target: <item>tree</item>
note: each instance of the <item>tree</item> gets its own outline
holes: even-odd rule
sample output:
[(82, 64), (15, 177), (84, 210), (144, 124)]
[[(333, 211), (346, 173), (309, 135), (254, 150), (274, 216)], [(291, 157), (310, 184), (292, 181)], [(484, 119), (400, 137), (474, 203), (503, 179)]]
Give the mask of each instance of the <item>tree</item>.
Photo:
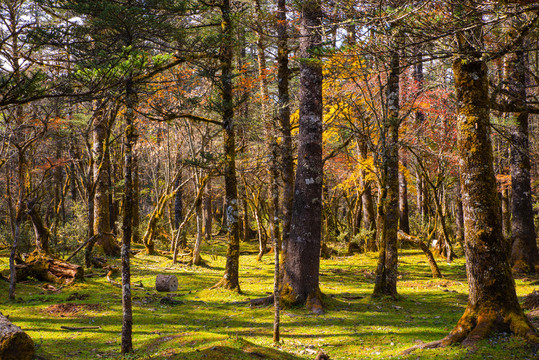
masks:
[(399, 128), (401, 119), (399, 115), (399, 70), (400, 63), (399, 48), (396, 35), (392, 33), (392, 48), (389, 55), (390, 59), (390, 66), (386, 91), (387, 111), (383, 119), (382, 132), (381, 176), (380, 193), (377, 213), (381, 220), (380, 233), (380, 242), (379, 257), (376, 272), (373, 296), (389, 295), (394, 298), (397, 296), (397, 268), (398, 264), (397, 237), (399, 218), (399, 182), (398, 175), (399, 169), (398, 144)]
[[(489, 132), (490, 119), (489, 115), (487, 65), (483, 54), (484, 48), (481, 24), (481, 13), (477, 5), (471, 1), (454, 4), (454, 15), (466, 20), (457, 34), (458, 53), (453, 62), (453, 71), (458, 104), (457, 126), (458, 130), (458, 149), (464, 218), (465, 250), (469, 292), (468, 304), (462, 317), (448, 336), (441, 340), (428, 344), (422, 347), (436, 347), (459, 343), (470, 345), (496, 332), (509, 331), (533, 341), (538, 341), (534, 328), (521, 310), (516, 294), (515, 285), (508, 260), (510, 247), (508, 241), (502, 237), (501, 220), (493, 164), (492, 147)], [(459, 17), (466, 13), (470, 17)]]
[(516, 41), (515, 50), (506, 55), (504, 61), (505, 90), (508, 95), (508, 106), (521, 109), (521, 111), (509, 113), (510, 123), (510, 161), (511, 183), (511, 240), (512, 244), (511, 261), (514, 270), (518, 272), (535, 272), (535, 265), (539, 263), (539, 254), (537, 246), (532, 203), (532, 195), (530, 173), (531, 166), (530, 159), (528, 120), (528, 113), (525, 109), (527, 93), (526, 88), (526, 75), (528, 69), (524, 47), (524, 41), (517, 30), (521, 25), (519, 19), (514, 19), (510, 22), (508, 32), (511, 40)]
[(322, 37), (320, 31), (322, 15), (320, 0), (305, 0), (300, 5), (301, 16), (300, 21), (300, 74), (299, 135), (298, 162), (295, 180), (293, 209), (289, 241), (286, 245), (286, 254), (281, 292), (283, 302), (305, 304), (312, 311), (316, 313), (323, 313), (319, 280), (322, 202), (323, 167), (322, 156), (322, 64), (318, 56), (322, 50)]
[(222, 287), (240, 292), (239, 279), (239, 251), (240, 245), (239, 240), (239, 225), (238, 202), (236, 171), (235, 162), (236, 158), (234, 120), (233, 83), (233, 41), (232, 12), (229, 0), (223, 0), (219, 7), (221, 11), (222, 19), (221, 23), (222, 33), (222, 43), (220, 51), (221, 85), (220, 83), (222, 114), (224, 153), (225, 158), (224, 167), (225, 195), (225, 204), (228, 235), (228, 246), (224, 277), (213, 287)]

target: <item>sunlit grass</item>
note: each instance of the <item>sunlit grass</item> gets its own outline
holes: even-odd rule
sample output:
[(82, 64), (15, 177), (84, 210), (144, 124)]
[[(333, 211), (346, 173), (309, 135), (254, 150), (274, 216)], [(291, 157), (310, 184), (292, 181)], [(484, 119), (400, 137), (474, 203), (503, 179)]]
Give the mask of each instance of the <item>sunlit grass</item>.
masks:
[[(303, 308), (286, 309), (282, 313), (281, 344), (277, 348), (291, 355), (276, 352), (272, 342), (273, 307), (249, 309), (247, 300), (268, 295), (273, 287), (273, 256), (268, 255), (256, 262), (256, 243), (241, 244), (244, 254), (240, 258), (241, 294), (220, 289), (209, 290), (223, 275), (225, 247), (222, 238), (205, 245), (203, 250), (204, 266), (173, 265), (170, 256), (146, 256), (141, 253), (132, 259), (132, 280), (143, 287), (133, 287), (134, 339), (135, 352), (129, 358), (138, 359), (313, 359), (317, 350), (322, 349), (334, 359), (433, 359), (536, 359), (538, 354), (519, 339), (509, 336), (501, 336), (482, 343), (475, 349), (451, 348), (416, 352), (406, 357), (398, 354), (421, 341), (427, 342), (439, 339), (449, 332), (463, 313), (467, 299), (467, 290), (464, 261), (461, 257), (449, 265), (438, 259), (444, 279), (432, 279), (423, 254), (415, 250), (401, 250), (399, 289), (400, 300), (371, 299), (377, 254), (365, 254), (321, 260), (321, 289), (325, 295), (326, 315), (314, 316)], [(119, 359), (121, 320), (121, 290), (100, 276), (63, 288), (61, 293), (54, 294), (43, 291), (39, 282), (18, 283), (16, 303), (7, 301), (7, 282), (0, 281), (0, 310), (33, 338), (38, 348), (38, 354), (48, 359)], [(180, 286), (174, 297), (184, 303), (174, 306), (159, 303), (163, 295), (154, 290), (155, 275), (159, 273), (177, 274)], [(538, 279), (529, 277), (516, 280), (518, 294), (521, 298), (532, 291)], [(51, 306), (65, 303), (82, 305), (82, 309), (74, 313), (50, 312)], [(101, 326), (98, 330), (67, 331), (60, 326)], [(6, 250), (0, 255), (0, 268), (6, 275), (7, 267)], [(80, 300), (67, 300), (76, 293)], [(118, 259), (109, 259), (111, 263), (118, 265)], [(96, 274), (102, 275), (105, 271), (95, 270)]]

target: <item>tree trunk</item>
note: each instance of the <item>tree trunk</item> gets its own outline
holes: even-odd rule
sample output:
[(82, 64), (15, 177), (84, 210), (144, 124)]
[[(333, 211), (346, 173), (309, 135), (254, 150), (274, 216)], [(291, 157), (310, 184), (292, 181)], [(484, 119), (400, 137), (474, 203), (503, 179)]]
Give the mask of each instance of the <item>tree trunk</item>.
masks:
[(139, 172), (138, 159), (137, 154), (133, 151), (133, 161), (132, 178), (133, 192), (133, 203), (132, 226), (132, 243), (138, 244), (141, 241), (140, 236), (140, 220), (139, 197), (140, 190), (139, 177)]
[(416, 247), (419, 247), (424, 253), (427, 258), (429, 265), (431, 269), (433, 279), (434, 278), (440, 278), (442, 277), (441, 273), (432, 253), (429, 248), (427, 244), (426, 244), (418, 238), (414, 236), (408, 234), (401, 230), (398, 230), (398, 239), (402, 241), (406, 241)]
[[(365, 170), (361, 170), (360, 180), (363, 191), (361, 196), (362, 208), (363, 212), (362, 214), (363, 226), (365, 230), (372, 232), (372, 234), (367, 237), (365, 245), (365, 251), (377, 251), (377, 229), (376, 216), (372, 192), (372, 186), (371, 181), (366, 181), (366, 174)], [(367, 146), (363, 143), (358, 146), (361, 157), (364, 161), (367, 157)]]
[(207, 190), (205, 194), (203, 202), (204, 212), (204, 236), (206, 240), (212, 240), (212, 234), (213, 216), (212, 195), (211, 180), (209, 180), (207, 186)]
[(224, 131), (224, 146), (225, 162), (224, 166), (225, 196), (226, 222), (228, 234), (228, 245), (224, 277), (213, 287), (222, 287), (240, 292), (239, 277), (239, 263), (240, 247), (237, 185), (235, 159), (236, 158), (234, 120), (234, 110), (232, 84), (233, 74), (232, 68), (233, 52), (232, 24), (230, 2), (229, 0), (224, 0), (220, 7), (222, 15), (222, 37), (220, 57), (221, 75), (222, 119)]
[(511, 216), (510, 207), (509, 190), (505, 187), (501, 192), (501, 206), (502, 228), (502, 233), (505, 238), (509, 239), (511, 236)]
[[(511, 240), (512, 244), (511, 261), (514, 270), (518, 272), (535, 272), (535, 267), (539, 262), (539, 256), (534, 225), (534, 217), (532, 203), (532, 196), (530, 170), (531, 170), (528, 122), (528, 113), (524, 112), (509, 113), (511, 126), (510, 160), (511, 182), (512, 189), (511, 194)], [(527, 66), (524, 52), (519, 49), (515, 52), (507, 54), (505, 58), (505, 78), (507, 90), (509, 94), (509, 103), (521, 107), (526, 105), (526, 76)], [(519, 45), (523, 45), (522, 40)]]
[(294, 161), (290, 118), (289, 81), (288, 57), (289, 55), (287, 30), (288, 26), (287, 17), (286, 0), (277, 0), (277, 54), (278, 102), (278, 116), (282, 132), (281, 155), (283, 185), (282, 236), (282, 242), (281, 247), (282, 251), (281, 262), (285, 262), (287, 245), (290, 235), (290, 226), (293, 209), (294, 185)]
[[(461, 55), (452, 63), (459, 107), (457, 120), (458, 132), (458, 149), (460, 164), (465, 233), (465, 248), (469, 294), (468, 305), (463, 315), (456, 326), (446, 338), (437, 343), (441, 346), (459, 342), (469, 345), (496, 332), (505, 331), (529, 338), (535, 338), (534, 329), (520, 308), (508, 260), (509, 243), (502, 236), (501, 222), (493, 164), (492, 147), (489, 134), (489, 119), (487, 65), (474, 50), (469, 56)], [(463, 35), (458, 44), (462, 46), (465, 40)]]
[(135, 162), (133, 148), (137, 138), (136, 129), (134, 123), (134, 115), (135, 97), (132, 80), (128, 79), (126, 83), (125, 91), (126, 101), (126, 112), (125, 114), (126, 124), (124, 144), (124, 151), (125, 155), (124, 162), (124, 202), (122, 225), (123, 232), (121, 249), (122, 281), (122, 307), (123, 311), (122, 316), (121, 351), (122, 355), (132, 352), (133, 348), (132, 341), (132, 327), (133, 323), (131, 290), (130, 253), (133, 230), (133, 223), (134, 207), (138, 205), (134, 201), (133, 171), (135, 166)]
[(87, 186), (86, 192), (87, 200), (87, 213), (88, 239), (90, 240), (87, 245), (84, 255), (85, 265), (88, 268), (92, 266), (92, 254), (93, 248), (97, 240), (97, 236), (94, 236), (94, 197), (95, 191), (93, 175), (93, 161), (91, 158), (89, 163)]
[[(410, 233), (409, 218), (408, 198), (407, 185), (407, 181), (405, 175), (402, 171), (399, 171), (398, 179), (399, 181), (399, 229), (406, 233)], [(402, 160), (402, 165), (404, 169), (406, 166), (406, 161)]]
[(399, 113), (399, 67), (400, 57), (397, 49), (392, 49), (390, 61), (390, 72), (387, 87), (387, 102), (388, 112), (383, 125), (385, 141), (382, 145), (386, 148), (381, 150), (383, 154), (381, 198), (378, 207), (381, 211), (381, 230), (379, 255), (375, 278), (374, 296), (386, 295), (397, 298), (397, 271), (398, 261), (397, 238), (399, 211), (399, 195), (398, 166), (399, 162), (398, 153), (398, 134), (400, 122)]
[(35, 208), (35, 203), (36, 199), (27, 202), (27, 211), (32, 223), (34, 230), (35, 236), (36, 248), (39, 253), (48, 254), (50, 251), (49, 247), (50, 233), (49, 229), (44, 225), (40, 215)]
[(457, 179), (456, 188), (456, 212), (455, 216), (456, 226), (456, 239), (459, 243), (464, 249), (464, 219), (463, 214), (462, 199), (460, 179), (460, 174)]
[(0, 313), (0, 359), (5, 360), (30, 360), (34, 359), (35, 353), (35, 348), (33, 340), (19, 327), (15, 325), (6, 317)]
[(321, 236), (323, 168), (322, 153), (322, 65), (315, 52), (321, 45), (321, 36), (320, 32), (322, 12), (320, 2), (316, 0), (307, 0), (302, 3), (300, 23), (300, 60), (299, 127), (299, 138), (298, 161), (295, 183), (293, 209), (289, 241), (287, 247), (281, 293), (283, 301), (290, 304), (304, 304), (315, 313), (323, 313), (319, 283), (320, 249)]
[(110, 168), (109, 147), (108, 141), (109, 133), (107, 117), (103, 108), (104, 104), (98, 104), (97, 114), (93, 131), (93, 150), (94, 162), (93, 177), (95, 182), (94, 209), (94, 233), (99, 235), (96, 240), (103, 248), (106, 255), (113, 256), (119, 255), (119, 247), (115, 242), (114, 237), (111, 231), (109, 199), (109, 172)]

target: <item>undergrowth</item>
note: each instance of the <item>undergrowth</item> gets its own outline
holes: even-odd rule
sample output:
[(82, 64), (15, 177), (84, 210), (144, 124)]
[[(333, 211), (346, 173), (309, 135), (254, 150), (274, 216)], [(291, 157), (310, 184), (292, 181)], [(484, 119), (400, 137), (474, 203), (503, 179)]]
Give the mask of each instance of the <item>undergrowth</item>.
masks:
[[(325, 296), (326, 315), (316, 316), (301, 308), (284, 309), (281, 314), (281, 343), (275, 348), (272, 343), (273, 307), (249, 308), (247, 300), (269, 295), (273, 287), (273, 255), (266, 255), (260, 262), (256, 261), (257, 243), (243, 243), (240, 261), (241, 294), (219, 289), (209, 290), (223, 275), (225, 256), (225, 242), (218, 238), (203, 248), (204, 267), (173, 265), (169, 255), (155, 256), (135, 255), (132, 260), (133, 306), (134, 321), (133, 338), (135, 352), (125, 357), (129, 359), (314, 359), (316, 352), (322, 348), (333, 359), (537, 359), (537, 351), (516, 337), (502, 334), (471, 348), (453, 347), (442, 349), (417, 351), (407, 356), (398, 355), (404, 350), (419, 343), (440, 339), (449, 332), (463, 313), (467, 300), (467, 290), (464, 259), (460, 257), (451, 264), (438, 260), (443, 279), (431, 279), (429, 266), (423, 254), (415, 250), (400, 250), (399, 300), (371, 298), (377, 254), (371, 253), (321, 260), (321, 289)], [(121, 290), (106, 280), (104, 270), (94, 269), (84, 281), (65, 287), (58, 293), (43, 290), (43, 283), (33, 281), (17, 284), (17, 301), (9, 302), (7, 298), (8, 283), (0, 280), (0, 311), (27, 332), (35, 340), (38, 356), (48, 359), (119, 359), (121, 322)], [(155, 277), (159, 273), (175, 274), (179, 281), (179, 289), (169, 297), (182, 303), (162, 301), (165, 294), (154, 291)], [(516, 279), (519, 298), (533, 291), (538, 282), (537, 276)], [(8, 267), (7, 249), (0, 252), (0, 271), (6, 274)], [(62, 326), (81, 327), (90, 325), (99, 329), (65, 330)], [(119, 264), (119, 259), (108, 259), (112, 263)]]

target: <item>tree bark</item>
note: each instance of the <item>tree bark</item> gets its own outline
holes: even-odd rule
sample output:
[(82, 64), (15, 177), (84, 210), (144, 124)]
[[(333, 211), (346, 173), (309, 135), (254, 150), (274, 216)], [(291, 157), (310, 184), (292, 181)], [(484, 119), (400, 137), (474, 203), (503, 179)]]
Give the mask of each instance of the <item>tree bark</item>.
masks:
[(121, 351), (122, 355), (132, 352), (133, 348), (132, 341), (132, 329), (133, 323), (131, 289), (130, 254), (133, 229), (133, 223), (134, 207), (138, 204), (134, 204), (133, 174), (133, 170), (135, 162), (133, 148), (137, 138), (136, 129), (134, 123), (134, 116), (135, 96), (132, 79), (128, 79), (125, 86), (126, 108), (125, 118), (126, 122), (124, 145), (124, 202), (122, 225), (123, 232), (121, 249), (122, 281), (122, 320)]
[(19, 327), (15, 325), (6, 317), (0, 313), (0, 359), (5, 360), (30, 360), (34, 359), (35, 353), (35, 348), (33, 340)]
[(222, 37), (220, 57), (221, 75), (222, 119), (224, 131), (224, 146), (225, 162), (224, 166), (226, 223), (228, 235), (228, 245), (224, 276), (214, 287), (222, 287), (240, 292), (239, 277), (239, 265), (240, 245), (239, 228), (238, 197), (235, 160), (236, 156), (235, 141), (233, 95), (232, 87), (233, 71), (232, 65), (233, 57), (233, 47), (231, 9), (229, 0), (224, 0), (220, 7), (222, 18)]
[(45, 226), (40, 215), (35, 208), (35, 201), (38, 199), (34, 199), (27, 202), (27, 212), (31, 220), (34, 230), (35, 236), (36, 248), (38, 252), (44, 254), (48, 254), (50, 251), (49, 247), (50, 233), (49, 229)]
[[(539, 263), (539, 253), (536, 238), (532, 201), (531, 178), (530, 174), (531, 168), (528, 122), (528, 113), (524, 112), (509, 113), (510, 121), (511, 140), (510, 145), (511, 198), (511, 240), (512, 244), (511, 261), (514, 271), (521, 272), (535, 272), (535, 266)], [(526, 106), (526, 75), (527, 67), (525, 55), (521, 48), (524, 44), (520, 41), (518, 50), (506, 55), (504, 67), (506, 89), (509, 95), (509, 103), (521, 107)]]
[[(399, 171), (398, 179), (399, 181), (399, 229), (406, 233), (410, 233), (409, 217), (408, 196), (407, 185), (408, 187), (407, 181), (405, 175), (402, 171)], [(406, 168), (406, 161), (402, 159), (402, 164), (403, 168)]]
[(505, 187), (501, 192), (501, 206), (502, 228), (502, 233), (505, 238), (511, 238), (511, 213), (510, 208), (509, 189)]
[(290, 227), (293, 208), (294, 186), (294, 161), (290, 117), (289, 80), (289, 71), (288, 64), (289, 62), (288, 35), (287, 31), (288, 27), (287, 17), (286, 0), (277, 0), (277, 67), (278, 89), (278, 116), (282, 134), (281, 153), (283, 188), (282, 221), (282, 242), (281, 247), (282, 251), (281, 262), (285, 262), (287, 245), (290, 237)]
[(133, 199), (132, 230), (132, 243), (136, 244), (140, 243), (140, 220), (139, 197), (140, 189), (139, 172), (138, 159), (137, 155), (133, 150), (132, 178), (133, 194)]
[(400, 58), (398, 49), (392, 49), (390, 56), (390, 70), (387, 87), (387, 114), (383, 124), (383, 134), (382, 151), (382, 175), (381, 198), (378, 206), (381, 217), (381, 231), (379, 255), (375, 278), (375, 284), (373, 296), (381, 296), (385, 295), (397, 298), (397, 271), (398, 261), (397, 238), (399, 211), (399, 196), (398, 167), (399, 162), (398, 151), (398, 134), (400, 122), (399, 113), (399, 66)]
[(462, 199), (460, 179), (460, 174), (457, 179), (456, 188), (456, 212), (455, 216), (456, 226), (456, 239), (459, 243), (464, 249), (464, 219), (463, 214)]
[[(533, 327), (523, 313), (519, 305), (508, 259), (509, 244), (502, 236), (501, 222), (493, 164), (492, 147), (489, 134), (489, 120), (487, 66), (476, 51), (460, 51), (469, 54), (458, 56), (452, 64), (459, 107), (457, 120), (458, 134), (458, 147), (464, 216), (465, 240), (465, 248), (469, 294), (468, 305), (463, 315), (456, 326), (447, 337), (440, 341), (438, 345), (447, 345), (460, 342), (464, 345), (469, 345), (496, 332), (505, 331), (529, 338), (536, 338)], [(459, 40), (461, 46), (466, 41), (463, 35)]]
[(172, 292), (177, 291), (178, 287), (178, 280), (176, 276), (172, 275), (159, 274), (156, 276), (156, 280), (155, 287), (158, 292)]
[[(372, 186), (371, 182), (366, 180), (366, 172), (362, 170), (361, 179), (360, 179), (363, 190), (361, 197), (362, 205), (362, 214), (363, 226), (365, 230), (372, 232), (373, 233), (366, 238), (365, 251), (377, 251), (377, 243), (376, 241), (377, 235), (376, 216), (372, 192)], [(358, 147), (360, 148), (360, 155), (364, 160), (367, 156), (367, 150), (365, 145), (362, 144)]]
[(203, 228), (204, 236), (206, 240), (211, 240), (212, 238), (213, 213), (212, 198), (212, 193), (211, 180), (208, 180), (207, 187), (203, 201), (204, 213), (204, 224)]
[(434, 278), (440, 278), (442, 277), (441, 273), (432, 253), (429, 248), (427, 244), (426, 244), (418, 238), (414, 236), (408, 234), (401, 230), (399, 230), (398, 235), (399, 240), (408, 242), (412, 244), (413, 246), (418, 247), (422, 250), (427, 258), (428, 262), (431, 269), (433, 279)]
[(315, 313), (323, 313), (319, 281), (320, 251), (321, 234), (323, 170), (322, 151), (322, 64), (315, 54), (321, 45), (321, 36), (320, 31), (322, 14), (320, 1), (315, 0), (302, 1), (300, 24), (300, 51), (299, 136), (298, 162), (295, 181), (293, 209), (289, 241), (287, 247), (281, 293), (283, 302), (290, 304), (304, 304)]
[(93, 153), (94, 161), (93, 178), (95, 182), (94, 205), (94, 233), (99, 235), (96, 240), (98, 244), (102, 246), (106, 255), (113, 256), (119, 255), (119, 247), (115, 242), (114, 237), (111, 231), (110, 217), (109, 190), (109, 182), (108, 175), (110, 168), (109, 147), (108, 143), (109, 133), (109, 123), (102, 104), (98, 104), (98, 113), (95, 117), (95, 124), (93, 130)]

